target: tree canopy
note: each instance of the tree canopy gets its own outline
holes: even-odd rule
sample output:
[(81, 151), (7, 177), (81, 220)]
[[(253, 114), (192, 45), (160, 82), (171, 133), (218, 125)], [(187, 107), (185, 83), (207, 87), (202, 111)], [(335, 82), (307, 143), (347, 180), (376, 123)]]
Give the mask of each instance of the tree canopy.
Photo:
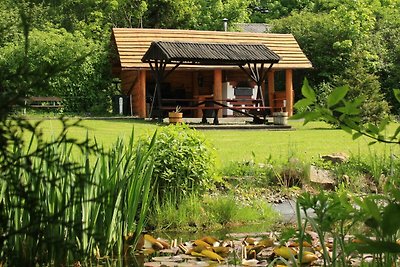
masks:
[(24, 31), (30, 31), (30, 41), (35, 44), (27, 55), (31, 56), (29, 68), (45, 68), (46, 63), (66, 65), (76, 60), (78, 64), (52, 78), (41, 88), (30, 88), (32, 94), (56, 95), (71, 99), (71, 104), (67, 103), (66, 108), (74, 112), (94, 112), (92, 102), (87, 100), (95, 96), (104, 98), (102, 103), (107, 103), (114, 92), (108, 59), (111, 27), (177, 28), (182, 29), (215, 30), (223, 30), (223, 17), (229, 20), (229, 30), (235, 30), (235, 24), (242, 22), (258, 22), (271, 24), (274, 32), (293, 34), (313, 64), (314, 70), (306, 74), (323, 102), (333, 87), (349, 83), (351, 90), (349, 96), (362, 94), (368, 96), (366, 103), (366, 117), (389, 112), (389, 104), (394, 107), (394, 111), (400, 107), (394, 99), (392, 89), (399, 87), (400, 79), (400, 0), (284, 0), (280, 1), (272, 0), (86, 0), (80, 1), (62, 0), (5, 0), (0, 3), (0, 66), (3, 77), (2, 88), (14, 83), (4, 78), (7, 73), (16, 73), (18, 68), (23, 47)]
[[(396, 19), (392, 20), (395, 14), (399, 14), (397, 1), (382, 1), (365, 0), (361, 1), (328, 1), (315, 5), (313, 10), (306, 9), (292, 12), (290, 16), (272, 21), (273, 31), (291, 33), (295, 36), (304, 51), (312, 62), (315, 68), (309, 75), (310, 81), (316, 89), (321, 101), (325, 101), (327, 95), (335, 86), (349, 85), (351, 89), (348, 96), (365, 96), (365, 101), (362, 107), (364, 118), (370, 120), (378, 120), (383, 117), (389, 112), (389, 104), (396, 107), (399, 103), (391, 101), (390, 96), (394, 88), (399, 87), (399, 82), (392, 68), (398, 64), (395, 59), (398, 54), (392, 46), (396, 46), (393, 42), (399, 32), (399, 28), (394, 28)], [(388, 76), (392, 78), (389, 83)]]

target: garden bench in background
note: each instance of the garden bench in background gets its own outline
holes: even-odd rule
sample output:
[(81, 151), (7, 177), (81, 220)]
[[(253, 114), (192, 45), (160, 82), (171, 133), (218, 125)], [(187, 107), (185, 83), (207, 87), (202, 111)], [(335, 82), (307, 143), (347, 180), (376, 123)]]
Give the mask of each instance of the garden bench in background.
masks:
[(62, 100), (62, 98), (58, 97), (30, 97), (25, 100), (26, 102), (26, 107), (35, 108), (52, 109), (50, 108), (58, 109), (63, 107)]

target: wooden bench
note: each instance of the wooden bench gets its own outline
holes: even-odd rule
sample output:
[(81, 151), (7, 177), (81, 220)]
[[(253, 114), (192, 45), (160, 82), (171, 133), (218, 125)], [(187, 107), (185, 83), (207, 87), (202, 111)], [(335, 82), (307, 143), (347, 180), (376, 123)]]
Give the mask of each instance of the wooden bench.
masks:
[(27, 107), (34, 108), (42, 108), (46, 109), (53, 108), (58, 109), (63, 107), (62, 100), (62, 98), (58, 97), (30, 97), (25, 100), (26, 104)]

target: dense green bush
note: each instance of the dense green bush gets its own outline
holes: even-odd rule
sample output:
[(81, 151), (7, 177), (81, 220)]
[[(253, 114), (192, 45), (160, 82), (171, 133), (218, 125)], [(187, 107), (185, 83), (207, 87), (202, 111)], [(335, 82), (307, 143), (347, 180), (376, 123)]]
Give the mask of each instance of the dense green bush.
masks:
[[(111, 105), (111, 97), (113, 93), (107, 50), (101, 45), (85, 38), (79, 33), (72, 34), (60, 29), (48, 29), (44, 30), (32, 30), (29, 39), (30, 46), (27, 52), (28, 64), (24, 66), (27, 72), (42, 76), (41, 82), (35, 82), (36, 76), (26, 80), (26, 88), (29, 88), (27, 94), (33, 96), (58, 96), (63, 98), (64, 112), (92, 113), (97, 114), (107, 112)], [(23, 38), (8, 43), (0, 48), (0, 77), (3, 84), (8, 87), (16, 87), (20, 86), (21, 63), (25, 61), (24, 52), (25, 47)]]
[(311, 83), (316, 87), (320, 104), (326, 104), (326, 96), (337, 86), (349, 85), (351, 89), (348, 95), (351, 100), (362, 95), (364, 99), (362, 113), (363, 121), (377, 122), (384, 118), (389, 112), (389, 107), (385, 94), (389, 89), (397, 87), (397, 84), (382, 83), (385, 79), (381, 74), (388, 75), (389, 67), (391, 63), (386, 61), (393, 60), (388, 56), (385, 40), (379, 32), (373, 9), (380, 10), (378, 7), (366, 8), (365, 3), (359, 1), (345, 4), (328, 12), (320, 13), (305, 11), (294, 13), (290, 16), (272, 22), (274, 32), (293, 34), (298, 41), (300, 46), (313, 64), (314, 71), (310, 71), (308, 76)]
[[(201, 193), (211, 186), (213, 181), (213, 172), (215, 164), (215, 155), (213, 150), (200, 133), (191, 129), (184, 125), (170, 125), (160, 129), (158, 133), (158, 137), (155, 144), (154, 151), (156, 156), (154, 174), (157, 179), (157, 188), (160, 201), (168, 196), (178, 200), (190, 193)], [(149, 142), (145, 138), (140, 142)]]

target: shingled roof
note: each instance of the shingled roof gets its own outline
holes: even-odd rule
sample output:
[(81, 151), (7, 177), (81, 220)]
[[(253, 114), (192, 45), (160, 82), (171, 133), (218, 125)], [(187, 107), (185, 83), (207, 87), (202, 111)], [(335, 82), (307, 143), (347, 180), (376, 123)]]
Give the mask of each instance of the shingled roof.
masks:
[(279, 63), (280, 57), (275, 53), (262, 44), (237, 44), (213, 43), (174, 42), (158, 41), (152, 43), (150, 47), (143, 57), (141, 62), (153, 62), (156, 60), (162, 60), (167, 63), (177, 64), (218, 65), (243, 65), (249, 63)]
[[(311, 64), (300, 48), (292, 34), (251, 33), (241, 32), (228, 32), (206, 31), (161, 29), (113, 28), (113, 38), (118, 54), (119, 66), (122, 69), (149, 69), (150, 67), (148, 63), (141, 61), (152, 42), (158, 41), (173, 42), (187, 42), (216, 44), (220, 43), (237, 45), (248, 44), (263, 44), (280, 57), (280, 61), (272, 66), (273, 69), (283, 69), (290, 68), (295, 69), (312, 68)], [(200, 66), (196, 65), (195, 68), (216, 68), (213, 66)], [(224, 66), (221, 68), (232, 68), (232, 66)], [(187, 68), (193, 67), (191, 66), (184, 66)]]

